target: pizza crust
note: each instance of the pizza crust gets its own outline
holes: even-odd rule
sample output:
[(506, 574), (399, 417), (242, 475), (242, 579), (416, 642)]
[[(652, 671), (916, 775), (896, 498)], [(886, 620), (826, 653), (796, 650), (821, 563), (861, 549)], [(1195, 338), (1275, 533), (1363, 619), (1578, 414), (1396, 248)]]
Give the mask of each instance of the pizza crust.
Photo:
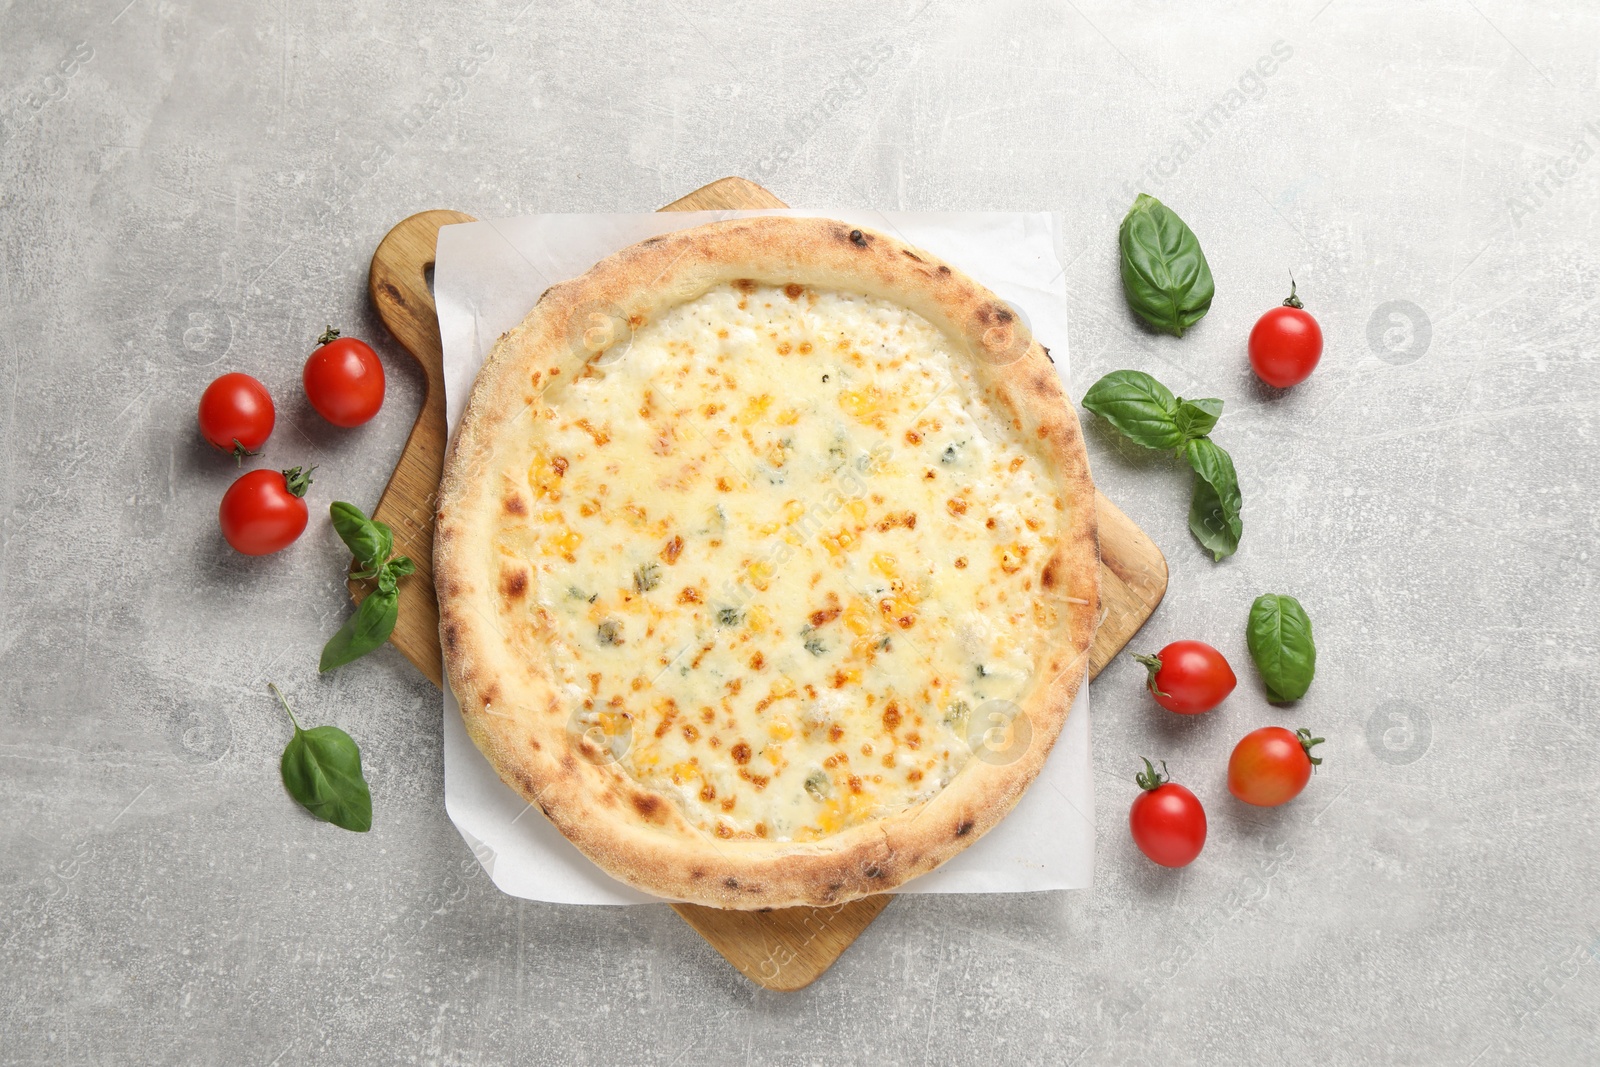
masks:
[[(661, 897), (732, 909), (833, 905), (893, 888), (936, 867), (981, 837), (1011, 810), (1044, 763), (1083, 681), (1099, 610), (1099, 563), (1094, 491), (1078, 421), (1048, 358), (1004, 302), (950, 266), (889, 236), (833, 220), (770, 216), (722, 222), (652, 238), (610, 256), (580, 278), (547, 289), (522, 324), (500, 338), (481, 371), (446, 465), (437, 519), (434, 556), (446, 669), (470, 735), (498, 773), (593, 861), (619, 880)], [(1022, 756), (1004, 764), (973, 759), (928, 802), (817, 841), (719, 840), (691, 824), (673, 802), (622, 773), (590, 739), (569, 729), (569, 713), (547, 665), (516, 654), (502, 606), (527, 590), (491, 542), (501, 514), (519, 500), (495, 462), (498, 449), (526, 432), (549, 382), (581, 372), (600, 343), (718, 285), (742, 281), (853, 291), (908, 307), (944, 332), (965, 356), (992, 407), (1013, 415), (1013, 430), (1043, 461), (1065, 503), (1053, 554), (1040, 568), (1038, 598), (1050, 602), (1061, 622), (1020, 708), (1032, 735)], [(537, 613), (526, 613), (527, 639), (539, 640)]]

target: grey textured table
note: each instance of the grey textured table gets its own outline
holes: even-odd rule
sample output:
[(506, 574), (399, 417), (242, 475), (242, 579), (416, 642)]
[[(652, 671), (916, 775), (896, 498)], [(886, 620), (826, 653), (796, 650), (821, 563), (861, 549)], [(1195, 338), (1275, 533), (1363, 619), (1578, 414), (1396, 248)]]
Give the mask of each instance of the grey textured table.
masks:
[[(0, 10), (0, 894), (0, 1061), (25, 1063), (764, 1062), (1595, 1062), (1600, 1024), (1595, 587), (1600, 220), (1600, 14), (1576, 4), (1307, 2), (1125, 12), (1111, 3), (773, 6), (739, 20), (676, 3), (607, 6), (348, 1), (261, 5), (183, 0), (17, 1)], [(1169, 553), (1172, 591), (1137, 645), (1209, 638), (1241, 668), (1241, 688), (1220, 713), (1184, 721), (1153, 708), (1131, 660), (1110, 667), (1094, 688), (1098, 885), (1071, 895), (899, 899), (820, 983), (794, 996), (755, 991), (666, 908), (553, 908), (505, 898), (481, 874), (443, 812), (438, 694), (391, 649), (319, 679), (318, 645), (346, 613), (341, 550), (321, 519), (290, 552), (246, 561), (219, 541), (214, 510), (234, 468), (197, 444), (193, 406), (206, 381), (227, 368), (256, 373), (281, 403), (271, 459), (319, 464), (313, 499), (375, 502), (419, 400), (419, 379), (379, 328), (364, 296), (367, 257), (393, 221), (435, 205), (489, 216), (543, 211), (648, 210), (729, 172), (763, 181), (789, 202), (935, 209), (1054, 208), (1066, 216), (1076, 389), (1120, 366), (1151, 370), (1179, 392), (1227, 399), (1219, 438), (1239, 462), (1248, 524), (1239, 555), (1213, 566), (1185, 532), (1186, 475), (1090, 427), (1097, 480)], [(1115, 225), (1139, 188), (1175, 205), (1204, 240), (1220, 294), (1209, 316), (1182, 341), (1145, 333), (1124, 310), (1116, 268)], [(364, 744), (379, 816), (365, 837), (312, 822), (280, 790), (275, 763), (288, 732), (264, 685), (283, 684), (310, 720), (342, 724)], [(392, 371), (388, 406), (367, 429), (336, 432), (309, 411), (298, 388), (300, 362), (325, 321), (377, 339)], [(1174, 873), (1143, 861), (1124, 830), (1137, 754), (1165, 757), (1209, 806), (1212, 837), (1199, 863)], [(1296, 593), (1314, 617), (1322, 655), (1316, 686), (1292, 713), (1268, 708), (1243, 647), (1243, 619), (1254, 595)], [(1221, 772), (1236, 737), (1268, 721), (1317, 728), (1328, 760), (1304, 796), (1281, 810), (1247, 810), (1226, 795)], [(1243, 356), (1249, 325), (1283, 296), (1290, 269), (1329, 339), (1318, 374), (1286, 396), (1256, 386)]]

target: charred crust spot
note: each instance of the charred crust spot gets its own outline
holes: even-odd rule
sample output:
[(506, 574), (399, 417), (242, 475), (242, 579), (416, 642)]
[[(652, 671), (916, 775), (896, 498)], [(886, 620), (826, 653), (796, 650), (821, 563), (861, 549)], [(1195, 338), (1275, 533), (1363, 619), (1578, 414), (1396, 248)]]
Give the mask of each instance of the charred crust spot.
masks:
[(1040, 583), (1043, 588), (1048, 589), (1054, 588), (1058, 580), (1057, 560), (1053, 559), (1046, 564), (1043, 569), (1040, 578)]
[(690, 878), (696, 880), (703, 878), (706, 873), (703, 869), (696, 868), (691, 870), (689, 873)]
[(885, 872), (878, 865), (871, 865), (862, 873), (869, 879), (879, 879), (883, 877)]
[(945, 275), (951, 275), (951, 269), (947, 265), (941, 264), (938, 268), (938, 273)]
[(1040, 347), (1046, 356), (1046, 357), (1053, 365), (1054, 361), (1049, 348), (1041, 344)]
[(974, 822), (969, 819), (963, 821), (956, 827), (955, 832), (956, 837), (963, 837), (970, 833), (974, 828)]
[(510, 514), (520, 516), (527, 516), (527, 507), (520, 495), (513, 494), (505, 499), (504, 504), (505, 511)]
[(632, 805), (639, 815), (649, 821), (656, 821), (662, 809), (662, 802), (658, 797), (645, 793), (636, 793), (630, 798)]
[(457, 625), (452, 622), (444, 626), (442, 634), (445, 646), (452, 651), (457, 647), (459, 639), (459, 631)]
[(902, 254), (917, 262), (924, 262), (921, 258), (909, 249), (902, 249)]
[(980, 305), (975, 313), (980, 323), (986, 326), (999, 325), (1003, 326), (1012, 322), (1014, 318), (1013, 312), (1003, 303), (996, 302)]
[(754, 280), (746, 278), (733, 280), (733, 286), (741, 292), (748, 294), (754, 291), (756, 284)]
[(528, 584), (528, 574), (524, 569), (511, 572), (507, 572), (502, 576), (501, 591), (508, 598), (520, 598), (525, 594)]
[(729, 889), (737, 890), (739, 887), (738, 879), (733, 877), (729, 877), (724, 880), (724, 886)]
[(867, 247), (868, 241), (864, 233), (858, 229), (854, 229), (850, 231), (848, 236), (850, 241), (860, 247)]
[(797, 300), (804, 293), (804, 287), (796, 283), (790, 283), (784, 286), (785, 295), (792, 300)]

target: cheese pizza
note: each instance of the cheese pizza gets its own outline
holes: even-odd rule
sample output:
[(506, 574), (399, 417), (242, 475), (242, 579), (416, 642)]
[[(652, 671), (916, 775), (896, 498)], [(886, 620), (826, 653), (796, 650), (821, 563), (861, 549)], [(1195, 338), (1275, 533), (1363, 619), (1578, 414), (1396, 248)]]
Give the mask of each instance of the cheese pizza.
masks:
[(543, 295), (522, 324), (499, 340), (480, 373), (447, 463), (436, 527), (435, 570), (447, 671), (471, 737), (503, 778), (611, 876), (665, 898), (739, 909), (834, 904), (892, 888), (954, 856), (1002, 819), (1037, 774), (1083, 681), (1099, 606), (1094, 492), (1077, 421), (1050, 360), (1014, 309), (950, 266), (889, 236), (827, 219), (759, 216), (679, 231), (625, 249)]

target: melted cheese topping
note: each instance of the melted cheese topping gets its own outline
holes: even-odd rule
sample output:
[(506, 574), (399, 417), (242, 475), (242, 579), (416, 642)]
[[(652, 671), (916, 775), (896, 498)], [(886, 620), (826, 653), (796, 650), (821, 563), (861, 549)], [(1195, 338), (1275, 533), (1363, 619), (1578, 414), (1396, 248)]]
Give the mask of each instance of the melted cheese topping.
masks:
[(500, 550), (535, 573), (532, 591), (507, 607), (540, 614), (554, 638), (544, 646), (574, 709), (572, 728), (600, 740), (635, 781), (675, 800), (689, 821), (714, 836), (809, 841), (930, 799), (973, 756), (1000, 744), (1056, 620), (1033, 592), (1052, 547), (1062, 504), (1038, 457), (1021, 446), (1015, 429), (988, 407), (948, 338), (920, 316), (888, 302), (849, 293), (736, 283), (669, 310), (572, 378), (549, 388), (524, 484), (528, 506), (507, 506)]

